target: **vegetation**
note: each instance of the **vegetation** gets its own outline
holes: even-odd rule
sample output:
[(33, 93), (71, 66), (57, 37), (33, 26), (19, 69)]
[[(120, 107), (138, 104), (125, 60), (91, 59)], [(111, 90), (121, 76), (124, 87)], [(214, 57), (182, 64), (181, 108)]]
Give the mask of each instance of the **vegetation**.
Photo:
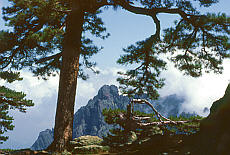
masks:
[[(229, 28), (230, 18), (223, 14), (200, 14), (199, 9), (203, 7), (209, 7), (219, 1), (217, 0), (185, 0), (181, 1), (169, 0), (61, 0), (35, 0), (31, 1), (25, 0), (8, 0), (12, 5), (3, 9), (4, 18), (7, 24), (14, 31), (0, 31), (0, 69), (12, 69), (19, 70), (24, 68), (28, 68), (36, 75), (45, 79), (49, 76), (54, 75), (60, 70), (60, 77), (54, 133), (54, 141), (49, 149), (60, 152), (66, 148), (68, 143), (72, 138), (74, 108), (77, 80), (77, 76), (85, 79), (88, 77), (83, 71), (83, 67), (90, 68), (97, 73), (93, 68), (96, 63), (88, 61), (90, 57), (98, 52), (100, 48), (94, 45), (91, 40), (86, 37), (87, 32), (99, 38), (105, 39), (108, 35), (102, 21), (98, 15), (104, 11), (102, 8), (111, 6), (116, 9), (120, 7), (130, 12), (151, 17), (156, 26), (156, 32), (143, 41), (138, 42), (124, 50), (127, 53), (119, 58), (118, 63), (124, 65), (134, 64), (138, 67), (119, 74), (124, 75), (118, 79), (121, 85), (123, 93), (131, 97), (145, 93), (152, 99), (156, 99), (159, 96), (157, 90), (164, 85), (163, 79), (159, 79), (159, 74), (165, 67), (166, 63), (158, 57), (160, 53), (172, 53), (170, 60), (175, 63), (175, 66), (186, 74), (196, 77), (200, 76), (204, 69), (206, 72), (213, 71), (220, 74), (222, 70), (221, 64), (223, 59), (229, 57)], [(161, 37), (161, 25), (157, 15), (162, 13), (177, 14), (182, 18), (179, 21), (175, 22), (175, 26), (164, 31), (163, 37)], [(198, 3), (201, 7), (195, 8), (193, 3)]]
[[(21, 112), (26, 112), (26, 108), (34, 105), (32, 101), (30, 100), (25, 99), (26, 94), (25, 94), (22, 92), (17, 92), (6, 87), (2, 86), (0, 86), (0, 143), (4, 143), (2, 142), (5, 141), (9, 138), (7, 136), (3, 136), (3, 134), (9, 130), (13, 130), (14, 126), (12, 123), (13, 123), (13, 117), (9, 115), (9, 111), (12, 109), (16, 110), (16, 109), (20, 111)], [(11, 83), (16, 80), (22, 80), (19, 73), (10, 72), (4, 71), (6, 72), (0, 72), (0, 79), (6, 80), (7, 82)]]
[(121, 152), (121, 149), (123, 153), (131, 152), (135, 153), (142, 152), (159, 154), (162, 153), (174, 153), (180, 150), (184, 147), (185, 141), (189, 136), (194, 134), (198, 132), (200, 123), (201, 117), (197, 115), (191, 116), (190, 118), (186, 118), (181, 116), (177, 117), (170, 117), (171, 122), (161, 120), (157, 117), (158, 113), (153, 114), (148, 114), (137, 111), (129, 112), (129, 104), (126, 111), (118, 109), (104, 109), (103, 114), (105, 118), (106, 123), (115, 125), (114, 127), (107, 136), (103, 138), (104, 145), (108, 145), (111, 147), (110, 152)]

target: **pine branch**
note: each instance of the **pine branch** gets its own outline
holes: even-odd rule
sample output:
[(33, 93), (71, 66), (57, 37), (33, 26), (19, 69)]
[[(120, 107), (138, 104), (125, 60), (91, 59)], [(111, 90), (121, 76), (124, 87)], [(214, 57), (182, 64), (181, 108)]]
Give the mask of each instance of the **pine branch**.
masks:
[(62, 52), (58, 53), (54, 55), (40, 59), (36, 61), (36, 64), (45, 62), (53, 59), (57, 59), (61, 57), (62, 56)]
[(118, 0), (114, 0), (115, 4), (116, 3), (125, 9), (133, 13), (142, 15), (146, 15), (152, 17), (153, 20), (156, 25), (156, 31), (154, 35), (156, 39), (155, 41), (158, 41), (160, 38), (160, 22), (156, 15), (157, 15), (158, 11), (154, 9), (150, 9), (138, 7), (131, 5), (133, 3), (130, 3), (124, 0), (122, 1)]

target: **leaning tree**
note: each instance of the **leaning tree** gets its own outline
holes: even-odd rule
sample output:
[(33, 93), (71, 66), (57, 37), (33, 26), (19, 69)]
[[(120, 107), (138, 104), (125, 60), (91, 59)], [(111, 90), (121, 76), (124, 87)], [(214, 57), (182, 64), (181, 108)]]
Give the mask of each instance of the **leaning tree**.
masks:
[[(12, 5), (3, 9), (4, 18), (8, 26), (10, 26), (12, 31), (1, 31), (2, 36), (1, 41), (4, 46), (0, 47), (0, 67), (3, 69), (14, 69), (19, 70), (27, 67), (36, 75), (45, 78), (56, 73), (60, 70), (59, 88), (54, 133), (54, 140), (50, 147), (53, 151), (61, 151), (65, 149), (72, 136), (75, 97), (77, 81), (77, 76), (85, 79), (88, 77), (83, 71), (84, 67), (93, 69), (96, 63), (89, 61), (89, 58), (100, 50), (86, 35), (89, 32), (99, 38), (105, 39), (108, 35), (101, 19), (98, 14), (106, 10), (102, 9), (110, 6), (116, 9), (120, 7), (132, 13), (151, 17), (155, 25), (155, 33), (144, 40), (130, 46), (123, 50), (127, 53), (119, 58), (118, 63), (127, 65), (132, 64), (137, 67), (124, 73), (120, 73), (122, 77), (118, 79), (121, 85), (123, 92), (131, 97), (135, 94), (140, 94), (147, 93), (150, 98), (155, 99), (158, 97), (157, 89), (163, 87), (163, 79), (158, 78), (161, 70), (165, 68), (166, 62), (159, 58), (159, 53), (171, 53), (171, 59), (175, 65), (186, 74), (196, 77), (200, 76), (203, 71), (213, 71), (220, 74), (223, 68), (221, 66), (223, 58), (229, 57), (227, 52), (229, 49), (229, 28), (230, 18), (223, 14), (215, 14), (211, 13), (203, 14), (198, 10), (204, 7), (209, 7), (219, 1), (217, 0), (32, 0), (9, 0)], [(174, 27), (166, 29), (162, 36), (160, 21), (157, 15), (162, 13), (175, 14), (180, 16), (180, 20), (176, 22)]]

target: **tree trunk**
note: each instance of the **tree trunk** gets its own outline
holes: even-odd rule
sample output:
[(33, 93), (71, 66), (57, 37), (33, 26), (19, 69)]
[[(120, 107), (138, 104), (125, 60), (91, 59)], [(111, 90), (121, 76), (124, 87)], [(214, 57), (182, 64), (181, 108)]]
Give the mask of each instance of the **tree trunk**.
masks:
[(63, 44), (62, 57), (62, 66), (60, 72), (59, 87), (56, 114), (54, 132), (54, 140), (52, 144), (46, 150), (51, 150), (57, 152), (61, 152), (68, 148), (69, 141), (72, 140), (73, 121), (74, 115), (74, 107), (76, 91), (78, 73), (79, 69), (79, 63), (81, 43), (82, 28), (83, 24), (84, 16), (84, 12), (80, 10), (77, 4), (73, 4), (72, 11), (67, 17), (66, 22), (66, 32), (64, 36)]

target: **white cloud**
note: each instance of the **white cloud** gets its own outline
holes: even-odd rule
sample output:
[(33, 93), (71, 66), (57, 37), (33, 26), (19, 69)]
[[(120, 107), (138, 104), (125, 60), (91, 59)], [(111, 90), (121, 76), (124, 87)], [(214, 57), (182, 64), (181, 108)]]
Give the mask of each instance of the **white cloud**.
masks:
[(46, 81), (42, 80), (37, 80), (39, 79), (35, 77), (34, 78), (32, 73), (24, 71), (22, 71), (21, 74), (23, 78), (23, 80), (21, 81), (16, 81), (12, 83), (9, 84), (2, 80), (0, 80), (0, 84), (3, 85), (4, 85), (12, 89), (17, 91), (21, 91), (27, 94), (27, 98), (29, 99), (33, 99), (36, 104), (42, 104), (42, 99), (45, 97), (50, 97), (55, 93), (57, 93), (58, 84), (58, 80), (59, 76), (54, 77), (50, 77), (50, 79)]
[[(16, 127), (12, 132), (7, 133), (11, 138), (4, 144), (0, 146), (0, 148), (15, 148), (30, 147), (36, 139), (40, 131), (54, 127), (54, 122), (56, 107), (57, 94), (59, 77), (52, 77), (47, 81), (39, 80), (30, 73), (26, 72), (22, 72), (24, 79), (23, 81), (15, 82), (11, 84), (6, 84), (4, 81), (0, 80), (1, 85), (5, 84), (11, 88), (16, 90), (25, 92), (27, 94), (27, 98), (31, 99), (35, 102), (35, 106), (27, 110), (29, 111), (25, 114), (15, 111), (11, 112), (15, 119), (14, 123)], [(213, 102), (214, 101), (223, 96), (226, 87), (230, 78), (230, 61), (225, 59), (224, 64), (225, 69), (222, 75), (206, 74), (200, 78), (194, 78), (183, 76), (181, 72), (180, 72), (171, 65), (169, 65), (168, 71), (163, 72), (162, 76), (166, 78), (166, 84), (160, 92), (161, 96), (166, 96), (172, 94), (176, 94), (185, 97), (186, 101), (181, 109), (189, 112), (195, 111), (201, 114), (204, 107), (210, 107)], [(89, 99), (93, 98), (97, 93), (100, 87), (106, 84), (110, 85), (113, 84), (118, 86), (118, 82), (116, 81), (117, 75), (117, 71), (124, 71), (124, 69), (119, 67), (109, 67), (107, 68), (98, 68), (102, 73), (98, 75), (91, 75), (90, 80), (84, 81), (79, 79), (78, 82), (75, 111), (82, 106), (86, 105)]]
[(223, 64), (224, 68), (223, 74), (213, 74), (215, 73), (205, 74), (199, 78), (194, 78), (186, 76), (184, 76), (181, 72), (174, 68), (172, 64), (169, 65), (168, 70), (162, 73), (162, 76), (166, 78), (166, 85), (160, 91), (160, 95), (165, 96), (171, 94), (177, 94), (177, 95), (185, 97), (186, 100), (181, 110), (186, 111), (192, 112), (194, 111), (198, 113), (199, 114), (204, 115), (203, 111), (204, 107), (206, 107), (210, 108), (213, 102), (224, 95), (225, 90), (229, 82), (230, 76), (230, 60), (224, 60)]

